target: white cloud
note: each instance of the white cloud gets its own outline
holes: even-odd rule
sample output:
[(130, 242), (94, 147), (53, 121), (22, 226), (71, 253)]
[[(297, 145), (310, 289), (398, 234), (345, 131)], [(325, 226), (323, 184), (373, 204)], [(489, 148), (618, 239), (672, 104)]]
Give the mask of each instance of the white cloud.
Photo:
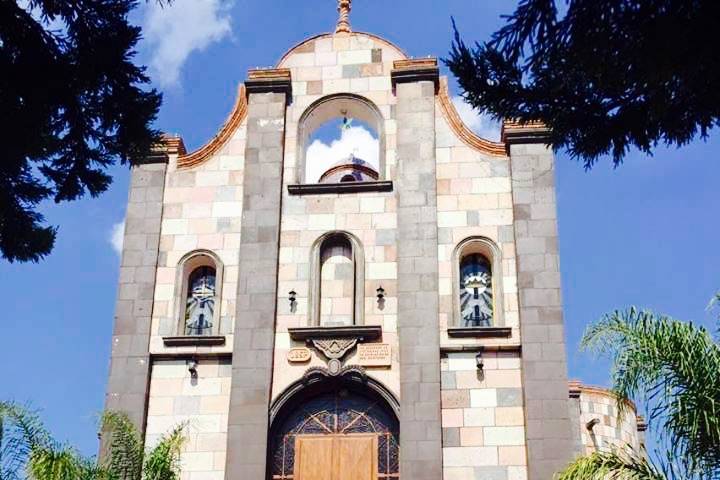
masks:
[(467, 127), (477, 135), (487, 140), (500, 141), (500, 124), (485, 114), (480, 114), (460, 96), (453, 96), (452, 101), (460, 117)]
[(232, 34), (230, 8), (233, 0), (174, 0), (171, 4), (162, 6), (156, 1), (147, 2), (142, 23), (145, 47), (149, 49), (150, 57), (149, 65), (152, 78), (163, 87), (178, 86), (181, 70), (189, 55), (195, 51), (202, 51), (210, 45)]
[(118, 255), (122, 254), (124, 239), (125, 222), (123, 218), (123, 220), (117, 223), (112, 226), (109, 238), (109, 242), (111, 243), (113, 249)]
[(379, 141), (365, 127), (357, 126), (342, 131), (340, 139), (333, 140), (329, 145), (317, 139), (312, 142), (306, 151), (306, 182), (316, 182), (319, 178), (331, 165), (340, 160), (347, 157), (352, 153), (356, 157), (362, 159), (377, 169), (379, 165)]

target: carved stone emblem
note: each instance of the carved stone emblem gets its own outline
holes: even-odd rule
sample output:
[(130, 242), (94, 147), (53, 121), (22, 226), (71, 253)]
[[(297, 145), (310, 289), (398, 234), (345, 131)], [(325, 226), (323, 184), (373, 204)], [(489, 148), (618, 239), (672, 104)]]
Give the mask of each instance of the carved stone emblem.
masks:
[(312, 344), (328, 359), (328, 369), (331, 374), (335, 375), (340, 372), (342, 365), (342, 360), (346, 354), (356, 346), (359, 338), (319, 338), (317, 339), (311, 339)]
[(336, 376), (342, 371), (343, 361), (347, 354), (358, 345), (364, 342), (380, 339), (382, 335), (382, 327), (378, 325), (352, 325), (329, 327), (320, 326), (302, 327), (290, 327), (288, 331), (292, 340), (306, 342), (307, 346), (315, 348), (327, 361), (327, 370), (329, 375)]

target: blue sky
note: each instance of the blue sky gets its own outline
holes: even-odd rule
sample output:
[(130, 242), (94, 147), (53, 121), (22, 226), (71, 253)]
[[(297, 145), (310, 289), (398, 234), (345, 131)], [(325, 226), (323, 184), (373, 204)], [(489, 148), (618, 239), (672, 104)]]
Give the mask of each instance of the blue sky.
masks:
[[(605, 161), (589, 172), (560, 152), (557, 159), (560, 247), (570, 377), (596, 384), (607, 384), (608, 363), (577, 352), (577, 343), (587, 323), (609, 310), (635, 304), (714, 327), (715, 317), (704, 309), (710, 297), (720, 286), (720, 229), (717, 222), (720, 137), (715, 131), (711, 138), (680, 149), (659, 149), (652, 159), (634, 152), (618, 170)], [(11, 265), (0, 262), (0, 289), (10, 298), (4, 302), (0, 338), (0, 397), (32, 402), (57, 436), (92, 454), (96, 451), (95, 418), (102, 407), (107, 370), (119, 258), (111, 243), (113, 227), (123, 219), (127, 193), (128, 171), (118, 166), (113, 187), (101, 197), (58, 206), (48, 205), (44, 210), (49, 221), (61, 226), (54, 254), (40, 264)], [(334, 0), (266, 1), (175, 0), (175, 5), (159, 11), (152, 3), (142, 5), (133, 18), (144, 25), (147, 39), (140, 47), (140, 59), (150, 65), (155, 84), (166, 94), (157, 126), (166, 132), (181, 134), (190, 150), (201, 145), (215, 133), (232, 107), (237, 89), (248, 68), (273, 65), (289, 47), (308, 36), (332, 29), (336, 18)], [(451, 40), (451, 14), (467, 39), (485, 40), (501, 24), (500, 13), (510, 13), (515, 1), (355, 0), (351, 17), (353, 28), (382, 35), (414, 56), (446, 56)], [(484, 133), (490, 126), (465, 108), (460, 112), (472, 127)]]

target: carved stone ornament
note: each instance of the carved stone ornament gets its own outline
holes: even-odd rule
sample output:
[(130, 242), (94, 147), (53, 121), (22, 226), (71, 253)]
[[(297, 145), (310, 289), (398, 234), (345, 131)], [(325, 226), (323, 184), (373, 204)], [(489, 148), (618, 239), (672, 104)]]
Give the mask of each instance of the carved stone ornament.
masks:
[(328, 360), (328, 370), (331, 375), (336, 375), (341, 371), (342, 365), (342, 360), (345, 355), (357, 345), (358, 337), (351, 338), (327, 338), (311, 339), (312, 345), (320, 351)]

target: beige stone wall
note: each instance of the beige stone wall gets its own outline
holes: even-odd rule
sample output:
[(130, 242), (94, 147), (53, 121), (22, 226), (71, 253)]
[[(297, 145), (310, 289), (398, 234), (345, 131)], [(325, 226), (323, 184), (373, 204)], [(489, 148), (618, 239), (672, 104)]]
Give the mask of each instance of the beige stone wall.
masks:
[(517, 284), (512, 199), (508, 158), (488, 155), (473, 149), (462, 142), (453, 131), (438, 107), (436, 111), (436, 144), (438, 208), (438, 244), (440, 310), (439, 321), (442, 345), (487, 344), (488, 341), (448, 338), (447, 328), (458, 324), (453, 297), (459, 294), (453, 272), (457, 267), (453, 259), (453, 252), (459, 243), (470, 237), (485, 237), (497, 246), (502, 256), (500, 264), (502, 271), (493, 273), (493, 284), (502, 284), (502, 297), (494, 294), (494, 309), (503, 311), (503, 326), (512, 327), (512, 336), (508, 339), (492, 339), (491, 343), (520, 344)]
[[(276, 397), (291, 383), (300, 378), (310, 365), (324, 366), (325, 362), (314, 353), (310, 364), (290, 364), (286, 358), (288, 349), (304, 344), (291, 341), (287, 329), (308, 325), (311, 266), (311, 246), (324, 233), (335, 230), (348, 231), (358, 238), (363, 247), (365, 283), (358, 293), (364, 296), (364, 324), (383, 326), (383, 342), (391, 345), (393, 352), (393, 365), (392, 369), (374, 368), (367, 373), (381, 381), (397, 395), (399, 391), (399, 376), (396, 329), (397, 315), (396, 287), (397, 271), (396, 254), (397, 205), (395, 192), (375, 192), (351, 194), (294, 196), (287, 193), (287, 185), (298, 183), (305, 176), (299, 169), (298, 121), (309, 106), (318, 99), (334, 93), (354, 93), (369, 99), (377, 106), (381, 114), (385, 136), (385, 170), (380, 177), (392, 179), (395, 173), (396, 125), (391, 112), (396, 99), (391, 90), (390, 73), (393, 61), (404, 57), (401, 52), (384, 41), (364, 34), (340, 37), (324, 36), (304, 42), (280, 62), (279, 67), (290, 68), (292, 77), (293, 103), (289, 105), (286, 120), (286, 128), (278, 289), (278, 310), (272, 397)], [(386, 290), (386, 296), (382, 310), (378, 305), (375, 291), (380, 285)], [(291, 312), (288, 294), (292, 289), (297, 293), (296, 312)], [(351, 355), (344, 363), (353, 364), (355, 357)]]
[(191, 378), (185, 359), (154, 361), (152, 369), (146, 433), (146, 445), (151, 446), (157, 442), (158, 438), (179, 425), (186, 423), (184, 434), (186, 439), (181, 456), (181, 480), (223, 480), (224, 476), (230, 385), (231, 364), (229, 358), (200, 359), (197, 368), (198, 375), (196, 379)]
[[(581, 445), (584, 450), (579, 453), (588, 454), (598, 451), (607, 451), (613, 448), (625, 448), (629, 445), (635, 451), (640, 451), (642, 440), (642, 434), (638, 432), (638, 424), (635, 406), (630, 404), (622, 417), (618, 419), (617, 402), (611, 393), (607, 390), (595, 387), (580, 387), (580, 399), (575, 399), (574, 408), (579, 410), (579, 425)], [(587, 429), (587, 424), (595, 419), (600, 420), (591, 430)]]
[[(159, 264), (157, 271), (153, 310), (150, 351), (156, 353), (229, 352), (233, 343), (233, 332), (238, 270), (238, 252), (243, 193), (242, 185), (243, 177), (246, 123), (244, 121), (218, 153), (202, 164), (189, 168), (178, 168), (176, 158), (172, 158), (168, 168), (163, 204), (163, 217), (161, 229)], [(181, 288), (179, 262), (186, 254), (199, 249), (209, 250), (219, 257), (223, 264), (223, 279), (218, 278), (217, 283), (221, 290), (221, 298), (217, 300), (214, 323), (219, 326), (216, 332), (227, 336), (226, 345), (221, 347), (174, 347), (169, 349), (163, 345), (162, 336), (183, 334), (178, 327), (183, 312), (178, 310)]]
[(470, 480), (488, 478), (499, 478), (511, 480), (523, 480), (527, 478), (523, 401), (519, 355), (515, 352), (483, 352), (484, 366), (482, 373), (476, 368), (476, 352), (459, 352), (446, 354), (441, 360), (443, 444), (443, 475), (445, 480)]

